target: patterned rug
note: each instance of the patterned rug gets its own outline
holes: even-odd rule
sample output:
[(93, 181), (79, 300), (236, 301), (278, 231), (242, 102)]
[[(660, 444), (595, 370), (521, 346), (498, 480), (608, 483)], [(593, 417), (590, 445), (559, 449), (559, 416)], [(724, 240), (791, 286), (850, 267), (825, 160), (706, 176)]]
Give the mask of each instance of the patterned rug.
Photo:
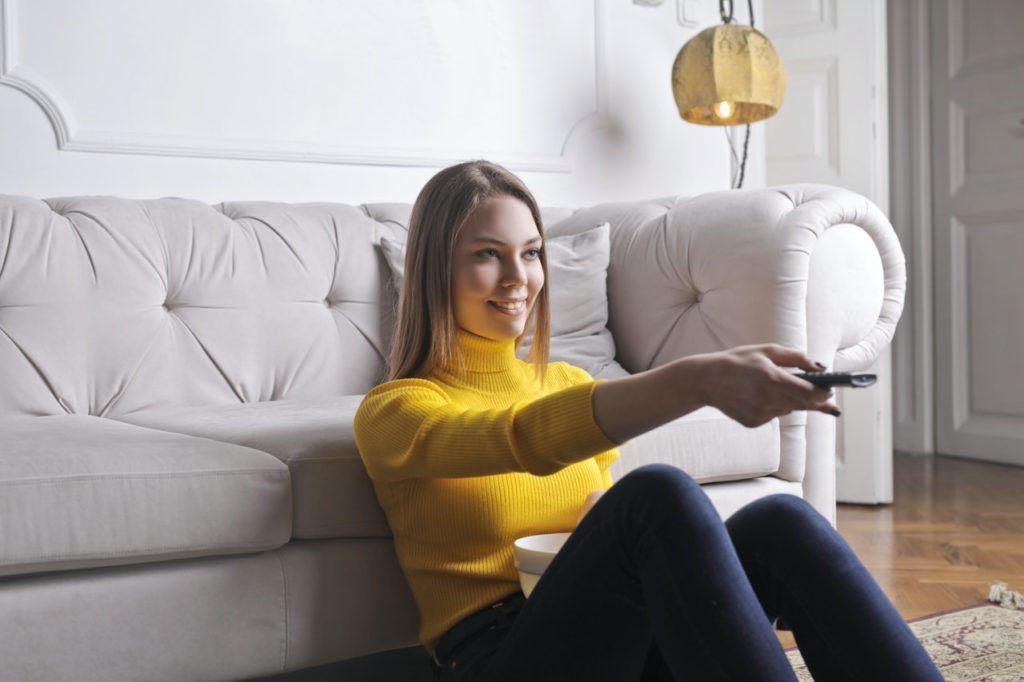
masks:
[[(948, 682), (1024, 682), (1024, 611), (990, 604), (984, 604), (911, 621), (910, 626)], [(786, 651), (800, 682), (814, 681), (796, 648)]]

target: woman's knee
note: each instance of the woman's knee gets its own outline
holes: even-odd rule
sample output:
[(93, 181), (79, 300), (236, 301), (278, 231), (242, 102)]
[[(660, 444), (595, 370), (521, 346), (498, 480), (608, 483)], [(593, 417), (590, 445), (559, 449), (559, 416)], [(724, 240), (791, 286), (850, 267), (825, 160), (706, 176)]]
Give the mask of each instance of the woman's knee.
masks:
[(637, 487), (649, 490), (657, 490), (662, 489), (666, 490), (687, 489), (699, 486), (686, 472), (679, 468), (668, 464), (660, 463), (655, 463), (639, 467), (627, 473), (616, 485), (621, 485), (629, 487)]
[(834, 530), (828, 521), (811, 505), (801, 497), (790, 494), (771, 494), (749, 503), (727, 520), (727, 525), (731, 528), (742, 529), (760, 536), (768, 542), (792, 541), (813, 543), (834, 534)]
[(834, 572), (863, 567), (849, 545), (823, 515), (801, 497), (787, 494), (778, 494), (759, 499), (750, 503), (726, 520), (726, 528), (739, 555), (744, 562), (753, 560), (762, 565), (773, 566), (777, 574), (795, 574), (809, 569)]
[(801, 524), (809, 522), (816, 523), (826, 519), (804, 499), (796, 495), (783, 493), (778, 493), (759, 498), (747, 506), (761, 518), (768, 519), (778, 524), (787, 525)]
[(631, 471), (616, 484), (625, 493), (636, 499), (659, 508), (667, 506), (697, 506), (709, 509), (713, 507), (700, 485), (683, 470), (671, 465), (658, 463), (643, 466)]

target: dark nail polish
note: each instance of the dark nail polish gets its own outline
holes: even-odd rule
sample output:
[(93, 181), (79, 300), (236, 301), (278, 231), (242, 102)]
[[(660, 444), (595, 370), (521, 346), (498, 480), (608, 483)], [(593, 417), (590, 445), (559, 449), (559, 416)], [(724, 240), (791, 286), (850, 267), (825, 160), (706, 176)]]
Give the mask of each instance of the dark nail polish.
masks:
[(832, 410), (829, 412), (832, 416), (837, 417), (841, 416), (841, 412), (837, 409), (836, 410)]
[(814, 364), (819, 368), (823, 370), (826, 369), (826, 365), (823, 364), (819, 362), (815, 361), (815, 363)]

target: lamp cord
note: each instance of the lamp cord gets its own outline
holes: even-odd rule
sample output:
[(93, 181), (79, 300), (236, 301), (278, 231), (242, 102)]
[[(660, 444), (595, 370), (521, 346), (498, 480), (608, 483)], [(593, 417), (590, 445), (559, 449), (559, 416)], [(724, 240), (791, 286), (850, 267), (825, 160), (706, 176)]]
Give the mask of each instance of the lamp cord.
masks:
[[(750, 139), (750, 123), (746, 127), (742, 159), (740, 163), (739, 176), (738, 181), (735, 186), (736, 189), (741, 189), (745, 173), (745, 166), (747, 159), (749, 139)], [(732, 23), (734, 12), (734, 5), (733, 0), (719, 0), (719, 6), (720, 16), (724, 24)], [(748, 0), (748, 10), (751, 28), (755, 26), (754, 12), (753, 14), (752, 0)], [(736, 155), (730, 138), (729, 143), (734, 158)], [(728, 13), (726, 13), (725, 6), (728, 2)]]
[[(732, 23), (734, 11), (733, 0), (719, 0), (719, 5), (720, 17), (725, 24)], [(754, 16), (752, 5), (752, 0), (748, 0), (748, 11), (750, 19), (750, 26), (755, 27)], [(725, 3), (728, 3), (729, 9), (728, 13), (725, 12)]]
[(740, 166), (740, 173), (736, 188), (737, 189), (741, 188), (743, 182), (747, 157), (748, 147), (750, 136), (750, 124), (747, 123), (744, 143), (742, 160)]
[(746, 125), (746, 131), (743, 148), (743, 161), (738, 157), (734, 146), (732, 136), (728, 130), (725, 131), (725, 135), (732, 159), (738, 168), (733, 174), (730, 179), (730, 187), (733, 189), (738, 189), (742, 187), (745, 170), (745, 164), (750, 136), (750, 124)]
[[(733, 0), (724, 0), (719, 0), (719, 5), (720, 15), (722, 22), (727, 24), (732, 22), (733, 14)], [(725, 9), (725, 5), (726, 1), (728, 1), (729, 7), (729, 11), (726, 15)]]

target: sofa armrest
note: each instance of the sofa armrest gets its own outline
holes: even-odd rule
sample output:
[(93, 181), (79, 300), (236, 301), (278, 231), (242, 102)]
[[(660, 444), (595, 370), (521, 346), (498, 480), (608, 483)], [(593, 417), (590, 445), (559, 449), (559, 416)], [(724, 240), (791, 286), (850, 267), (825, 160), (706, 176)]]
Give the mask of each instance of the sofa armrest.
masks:
[[(890, 342), (904, 303), (906, 276), (904, 257), (894, 230), (880, 210), (865, 197), (844, 189), (818, 185), (790, 185), (757, 190), (724, 191), (694, 197), (598, 206), (579, 211), (559, 225), (559, 233), (573, 232), (606, 220), (611, 223), (611, 257), (608, 274), (609, 326), (615, 340), (618, 361), (630, 372), (639, 372), (687, 355), (716, 351), (744, 344), (773, 342), (803, 350), (836, 371), (866, 368)], [(834, 470), (831, 484), (805, 480), (807, 413), (799, 412), (782, 418), (782, 461), (778, 477), (805, 482), (805, 490), (814, 489), (812, 503), (824, 511), (834, 503)], [(811, 456), (828, 458), (828, 466), (813, 466), (824, 476), (833, 468), (834, 440), (825, 439)]]
[(617, 359), (629, 372), (639, 372), (684, 356), (753, 343), (773, 342), (828, 354), (829, 348), (808, 348), (809, 337), (832, 340), (834, 354), (818, 358), (838, 371), (868, 367), (890, 341), (903, 306), (906, 276), (903, 254), (894, 230), (879, 209), (864, 197), (844, 189), (818, 185), (791, 185), (764, 189), (717, 192), (696, 197), (597, 206), (579, 211), (558, 225), (560, 234), (586, 229), (606, 220), (611, 223), (611, 256), (608, 275), (609, 325), (616, 342)]

